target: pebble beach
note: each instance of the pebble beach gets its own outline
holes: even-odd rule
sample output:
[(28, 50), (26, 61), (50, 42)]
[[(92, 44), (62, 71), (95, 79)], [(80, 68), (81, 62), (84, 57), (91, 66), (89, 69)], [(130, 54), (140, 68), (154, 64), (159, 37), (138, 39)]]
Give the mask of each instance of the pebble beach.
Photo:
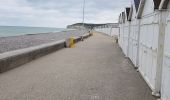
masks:
[(16, 36), (4, 37), (0, 37), (0, 53), (2, 53), (15, 50), (26, 48), (39, 45), (43, 44), (57, 41), (62, 40), (68, 38), (72, 36), (74, 36), (74, 37), (82, 35), (82, 34), (86, 32), (84, 32), (80, 30), (71, 30), (67, 31), (52, 33), (46, 33), (32, 34), (24, 35)]

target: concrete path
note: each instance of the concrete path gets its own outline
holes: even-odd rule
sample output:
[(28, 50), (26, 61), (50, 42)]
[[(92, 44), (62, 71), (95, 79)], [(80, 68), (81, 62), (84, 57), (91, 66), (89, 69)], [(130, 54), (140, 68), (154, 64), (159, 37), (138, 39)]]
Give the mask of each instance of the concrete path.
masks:
[(20, 67), (4, 73), (0, 74), (0, 100), (157, 100), (151, 96), (151, 92), (150, 90), (144, 81), (129, 62), (123, 55), (120, 49), (117, 44), (113, 44), (111, 38), (104, 35), (99, 34), (95, 34), (95, 36), (88, 39), (83, 42), (76, 44), (76, 48), (72, 49), (63, 49), (54, 53), (53, 53), (24, 65)]

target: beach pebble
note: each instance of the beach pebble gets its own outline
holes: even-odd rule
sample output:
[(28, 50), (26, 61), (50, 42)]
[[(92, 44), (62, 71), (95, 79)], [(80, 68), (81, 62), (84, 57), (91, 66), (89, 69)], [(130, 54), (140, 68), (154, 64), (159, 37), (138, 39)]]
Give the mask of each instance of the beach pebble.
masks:
[(57, 41), (68, 38), (72, 36), (81, 36), (83, 34), (82, 31), (78, 30), (72, 30), (68, 31), (53, 33), (46, 33), (40, 34), (26, 35), (16, 36), (4, 37), (0, 37), (0, 53), (2, 53), (15, 50), (20, 49), (27, 48), (33, 46), (35, 46), (46, 43)]

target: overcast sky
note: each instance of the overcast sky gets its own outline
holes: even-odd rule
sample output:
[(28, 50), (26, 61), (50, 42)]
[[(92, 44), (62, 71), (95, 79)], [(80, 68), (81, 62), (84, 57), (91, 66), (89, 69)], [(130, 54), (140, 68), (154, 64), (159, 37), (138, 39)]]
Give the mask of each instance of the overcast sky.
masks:
[[(52, 27), (65, 27), (69, 24), (77, 23), (78, 22), (82, 22), (82, 8), (83, 0), (0, 0), (0, 25), (15, 26), (23, 26)], [(117, 22), (119, 13), (123, 10), (125, 6), (129, 6), (131, 2), (131, 0), (86, 0), (85, 17), (85, 22), (88, 23), (108, 23)]]

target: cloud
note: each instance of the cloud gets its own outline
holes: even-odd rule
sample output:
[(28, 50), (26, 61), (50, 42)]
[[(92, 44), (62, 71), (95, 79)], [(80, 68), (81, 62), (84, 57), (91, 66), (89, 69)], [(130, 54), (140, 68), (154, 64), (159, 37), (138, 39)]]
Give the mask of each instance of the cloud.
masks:
[[(69, 24), (71, 24), (82, 21), (82, 6), (83, 0), (1, 0), (0, 7), (0, 25), (4, 25), (25, 26), (35, 26), (54, 27), (65, 27)], [(86, 0), (85, 17), (85, 22), (90, 23), (102, 23), (113, 22), (117, 22), (118, 16), (118, 15), (121, 11), (127, 5), (129, 5), (130, 1), (128, 0), (115, 0), (117, 1), (111, 0)]]

